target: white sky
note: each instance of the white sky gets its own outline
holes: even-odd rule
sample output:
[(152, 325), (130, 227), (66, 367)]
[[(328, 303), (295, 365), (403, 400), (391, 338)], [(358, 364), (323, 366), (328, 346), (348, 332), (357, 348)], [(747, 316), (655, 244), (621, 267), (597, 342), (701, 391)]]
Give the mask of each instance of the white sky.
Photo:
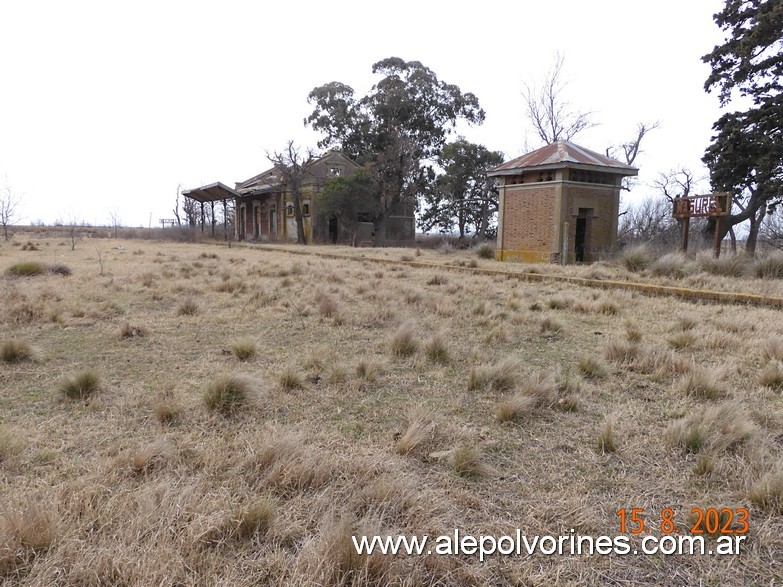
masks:
[(646, 138), (638, 160), (641, 182), (632, 197), (651, 192), (644, 184), (661, 172), (683, 164), (706, 176), (700, 160), (711, 136), (711, 125), (720, 115), (717, 97), (702, 91), (709, 69), (699, 58), (723, 39), (711, 16), (723, 6), (722, 0), (636, 2), (625, 0), (581, 0), (460, 3), (435, 1), (359, 2), (289, 2), (166, 0), (123, 2), (72, 0), (3, 0), (0, 4), (0, 181), (22, 196), (21, 223), (83, 220), (92, 224), (109, 224), (110, 211), (117, 212), (124, 226), (156, 225), (159, 218), (170, 218), (178, 184), (190, 188), (217, 181), (232, 185), (270, 167), (265, 152), (282, 148), (289, 139), (313, 148), (319, 137), (302, 124), (312, 109), (305, 100), (312, 87), (341, 80), (363, 95), (375, 81), (370, 65), (389, 56), (421, 61), (443, 80), (476, 94), (487, 115), (483, 126), (459, 129), (468, 139), (514, 157), (523, 153), (526, 131), (534, 142), (523, 115), (522, 84), (543, 79), (557, 51), (564, 54), (568, 98), (575, 108), (593, 112), (598, 126), (579, 135), (574, 141), (597, 152), (630, 138), (637, 122), (661, 120), (661, 127)]

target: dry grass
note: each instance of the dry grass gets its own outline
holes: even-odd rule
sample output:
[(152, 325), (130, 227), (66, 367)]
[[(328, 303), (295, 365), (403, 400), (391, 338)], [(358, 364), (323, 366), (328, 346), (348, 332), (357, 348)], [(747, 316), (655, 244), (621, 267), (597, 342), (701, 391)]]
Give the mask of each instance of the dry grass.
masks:
[(770, 361), (760, 374), (759, 379), (760, 384), (771, 388), (777, 391), (783, 391), (783, 364), (778, 361)]
[(472, 368), (469, 373), (468, 387), (468, 391), (484, 390), (507, 391), (514, 389), (518, 383), (521, 368), (519, 363), (516, 359), (509, 357), (493, 365), (477, 366)]
[(202, 395), (202, 401), (209, 411), (218, 412), (227, 416), (235, 413), (246, 407), (251, 401), (255, 391), (255, 385), (251, 380), (245, 377), (232, 375), (224, 375), (211, 380), (206, 387)]
[(409, 323), (404, 323), (397, 328), (390, 338), (389, 346), (392, 354), (398, 357), (405, 357), (415, 354), (420, 345), (419, 341), (416, 337), (416, 332), (414, 326)]
[(583, 354), (578, 357), (577, 368), (582, 375), (588, 379), (599, 379), (604, 377), (608, 372), (608, 367), (596, 356), (589, 354)]
[(779, 469), (766, 474), (752, 485), (748, 492), (748, 497), (752, 503), (763, 510), (775, 515), (779, 515), (783, 513), (783, 470)]
[(604, 419), (597, 437), (597, 448), (599, 452), (603, 454), (608, 453), (613, 453), (618, 451), (618, 445), (615, 430), (615, 421), (613, 417), (608, 417)]
[(184, 301), (178, 306), (177, 310), (177, 314), (183, 316), (193, 316), (199, 313), (200, 308), (197, 302), (191, 299), (189, 299)]
[(256, 343), (252, 340), (246, 339), (235, 341), (231, 346), (231, 352), (241, 361), (247, 361), (251, 359), (256, 355), (257, 349)]
[(58, 385), (58, 391), (68, 399), (75, 400), (86, 399), (95, 393), (100, 388), (100, 377), (94, 370), (88, 369), (61, 381)]
[(123, 323), (120, 329), (120, 338), (134, 338), (146, 336), (147, 332), (143, 327), (137, 326), (133, 326), (127, 321)]
[(456, 448), (452, 453), (450, 459), (450, 464), (454, 473), (460, 477), (471, 479), (478, 479), (488, 474), (489, 470), (487, 466), (483, 461), (483, 455), (481, 450), (475, 446), (464, 444)]
[(717, 378), (713, 371), (701, 368), (689, 370), (678, 382), (678, 387), (682, 393), (689, 397), (694, 397), (700, 399), (715, 399), (726, 395), (726, 388)]
[(279, 376), (279, 381), (281, 388), (287, 391), (292, 391), (304, 388), (304, 381), (298, 370), (295, 367), (289, 366), (282, 370)]
[(26, 341), (12, 339), (4, 341), (0, 347), (0, 356), (5, 363), (14, 363), (32, 360), (34, 356), (32, 349)]
[[(602, 276), (604, 287), (621, 278), (661, 284), (673, 278), (629, 272), (613, 263), (578, 267), (482, 262), (480, 272), (469, 270), (476, 251), (455, 249), (448, 256), (423, 247), (416, 260), (438, 267), (395, 266), (405, 249), (184, 244), (121, 240), (126, 252), (103, 247), (111, 275), (98, 275), (94, 248), (49, 245), (40, 238), (42, 254), (0, 244), (4, 267), (33, 258), (63, 260), (78, 278), (46, 274), (21, 279), (1, 276), (0, 326), (4, 340), (25, 340), (41, 359), (1, 365), (0, 466), (0, 582), (12, 585), (187, 585), (203, 583), (340, 587), (351, 585), (434, 585), (778, 584), (783, 535), (775, 471), (781, 470), (783, 410), (778, 392), (759, 383), (759, 377), (778, 353), (768, 341), (783, 336), (778, 310), (691, 302), (556, 283), (546, 276)], [(448, 535), (454, 531), (499, 536), (520, 527), (528, 536), (576, 532), (596, 536), (617, 530), (618, 507), (640, 507), (651, 513), (672, 505), (684, 524), (689, 507), (750, 507), (752, 544), (737, 557), (618, 557), (598, 566), (594, 557), (495, 557), (483, 563), (473, 556), (370, 557), (353, 552), (351, 535)], [(221, 374), (251, 378), (252, 392), (242, 407), (207, 410), (202, 396), (211, 381)], [(697, 271), (678, 280), (682, 286), (781, 295), (779, 281), (717, 276)], [(101, 391), (82, 403), (54, 401), (51, 393), (63, 374), (79, 372), (87, 365), (101, 372)], [(685, 374), (702, 369), (717, 377), (728, 398), (707, 400), (679, 388)], [(415, 325), (416, 353), (399, 359), (391, 355), (390, 339), (402, 321)], [(629, 363), (611, 362), (602, 354), (609, 340), (638, 347), (638, 355)], [(232, 354), (232, 342), (257, 340), (259, 357), (243, 364)], [(287, 366), (300, 376), (305, 389), (286, 394), (277, 381)], [(344, 321), (339, 327), (319, 310), (319, 293), (334, 300)], [(128, 342), (117, 335), (124, 321), (149, 328), (151, 335)], [(675, 352), (667, 341), (679, 332), (694, 332), (701, 342)], [(541, 335), (538, 321), (551, 314), (564, 326), (560, 336)], [(539, 273), (541, 282), (483, 273), (496, 267), (506, 272)], [(193, 319), (175, 314), (185, 300), (196, 300), (201, 308)], [(487, 345), (488, 332), (502, 325), (505, 335)], [(217, 291), (223, 283), (245, 283), (245, 290)], [(575, 300), (564, 308), (548, 308), (549, 299)], [(323, 251), (355, 257), (350, 260), (314, 256)], [(448, 284), (425, 285), (433, 275), (446, 275)], [(41, 526), (42, 541), (23, 529)]]

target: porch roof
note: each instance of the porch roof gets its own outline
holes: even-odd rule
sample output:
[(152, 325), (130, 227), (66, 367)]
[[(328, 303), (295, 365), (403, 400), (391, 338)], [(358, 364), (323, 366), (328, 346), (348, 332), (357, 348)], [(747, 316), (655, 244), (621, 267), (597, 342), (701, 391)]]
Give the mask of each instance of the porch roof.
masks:
[(216, 182), (208, 185), (183, 191), (182, 195), (189, 198), (203, 203), (208, 202), (220, 201), (241, 196), (237, 191), (220, 182)]

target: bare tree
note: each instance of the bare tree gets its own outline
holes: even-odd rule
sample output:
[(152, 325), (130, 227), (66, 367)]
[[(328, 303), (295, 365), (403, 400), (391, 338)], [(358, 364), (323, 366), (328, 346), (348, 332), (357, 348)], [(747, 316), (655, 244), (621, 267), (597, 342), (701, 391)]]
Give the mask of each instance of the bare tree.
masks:
[(293, 141), (289, 140), (284, 150), (280, 152), (267, 153), (267, 157), (276, 167), (280, 173), (282, 187), (291, 195), (297, 227), (297, 242), (301, 244), (307, 244), (302, 208), (302, 184), (307, 174), (306, 167), (315, 157), (314, 151), (307, 149), (303, 155), (300, 149), (294, 145)]
[(3, 229), (3, 234), (4, 240), (9, 240), (8, 226), (17, 221), (17, 209), (22, 197), (14, 193), (10, 186), (6, 182), (6, 186), (0, 189), (0, 223)]
[(618, 238), (623, 242), (631, 242), (655, 245), (672, 245), (677, 242), (678, 234), (677, 224), (673, 218), (671, 207), (667, 201), (658, 197), (651, 196), (634, 205), (629, 207), (621, 217), (618, 229)]
[(200, 216), (199, 207), (197, 201), (188, 197), (184, 197), (182, 201), (181, 208), (184, 215), (184, 219), (190, 227), (197, 227)]
[(540, 87), (526, 83), (523, 92), (523, 96), (525, 103), (525, 114), (538, 136), (546, 145), (561, 140), (570, 140), (582, 130), (595, 126), (591, 121), (591, 112), (579, 112), (564, 98), (567, 82), (562, 80), (562, 73), (565, 57), (557, 53), (553, 65)]
[(180, 207), (180, 198), (182, 187), (182, 183), (179, 183), (177, 187), (176, 197), (175, 204), (173, 210), (176, 220), (178, 226), (181, 226)]
[(121, 220), (119, 211), (115, 206), (109, 210), (109, 217), (111, 225), (113, 238), (117, 239), (118, 235), (118, 228), (121, 227)]

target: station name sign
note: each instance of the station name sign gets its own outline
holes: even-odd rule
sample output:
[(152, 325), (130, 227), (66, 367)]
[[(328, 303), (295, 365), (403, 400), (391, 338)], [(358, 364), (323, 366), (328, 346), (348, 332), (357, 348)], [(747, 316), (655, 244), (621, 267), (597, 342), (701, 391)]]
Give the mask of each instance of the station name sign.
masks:
[(692, 196), (674, 199), (673, 204), (673, 217), (678, 218), (707, 217), (717, 217), (729, 215), (730, 211), (730, 194), (726, 193), (718, 193), (708, 195)]

